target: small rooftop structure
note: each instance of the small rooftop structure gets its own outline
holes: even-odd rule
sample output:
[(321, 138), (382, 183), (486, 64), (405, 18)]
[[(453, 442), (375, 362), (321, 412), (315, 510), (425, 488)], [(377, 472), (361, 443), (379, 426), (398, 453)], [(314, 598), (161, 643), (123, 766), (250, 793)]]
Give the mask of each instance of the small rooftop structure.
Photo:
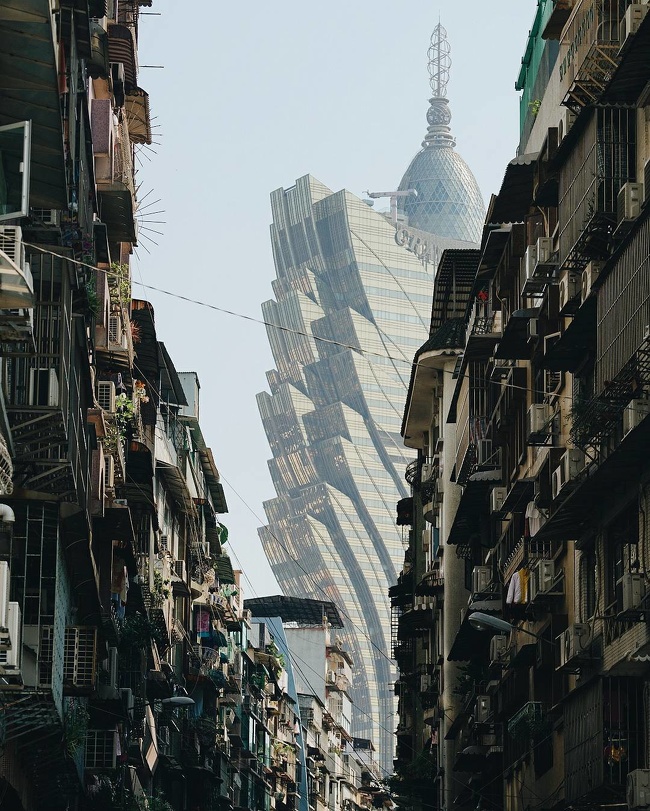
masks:
[(254, 617), (279, 617), (285, 622), (294, 622), (302, 626), (322, 626), (325, 618), (330, 626), (336, 628), (343, 628), (343, 622), (336, 606), (331, 602), (305, 598), (298, 598), (281, 595), (267, 597), (253, 598), (245, 600), (244, 607), (250, 610)]

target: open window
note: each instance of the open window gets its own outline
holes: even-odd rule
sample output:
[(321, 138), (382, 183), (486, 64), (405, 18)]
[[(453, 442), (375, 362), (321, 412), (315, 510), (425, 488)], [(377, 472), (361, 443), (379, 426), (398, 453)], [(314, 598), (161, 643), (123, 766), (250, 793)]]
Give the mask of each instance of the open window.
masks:
[(31, 142), (31, 121), (24, 121), (0, 127), (0, 222), (27, 216), (29, 208), (30, 164)]

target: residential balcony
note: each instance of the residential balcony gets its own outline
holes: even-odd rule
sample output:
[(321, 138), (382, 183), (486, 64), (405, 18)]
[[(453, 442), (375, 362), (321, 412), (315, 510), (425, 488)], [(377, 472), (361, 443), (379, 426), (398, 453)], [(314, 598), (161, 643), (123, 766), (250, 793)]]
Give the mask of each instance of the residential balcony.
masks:
[(5, 399), (14, 445), (14, 466), (24, 488), (49, 492), (68, 498), (74, 495), (79, 504), (86, 504), (90, 489), (90, 453), (85, 441), (87, 410), (91, 404), (86, 396), (91, 381), (84, 379), (84, 371), (68, 361), (80, 348), (76, 331), (72, 330), (74, 293), (70, 270), (64, 258), (32, 254), (30, 258), (38, 304), (35, 310), (34, 354), (6, 351), (3, 369)]
[(0, 73), (2, 80), (0, 91), (0, 127), (26, 120), (34, 122), (31, 136), (30, 189), (30, 206), (46, 209), (66, 209), (68, 204), (66, 193), (67, 185), (64, 146), (64, 133), (59, 86), (60, 46), (56, 33), (59, 27), (54, 24), (51, 0), (28, 0), (18, 3), (1, 0), (0, 5)]
[(108, 316), (107, 323), (97, 323), (95, 347), (98, 365), (114, 373), (122, 373), (125, 383), (130, 382), (134, 356), (133, 344), (130, 323), (125, 307), (111, 310)]
[(495, 344), (499, 339), (502, 333), (502, 314), (500, 310), (494, 311), (488, 300), (476, 299), (471, 312), (466, 333), (466, 352), (477, 357), (484, 354), (491, 355)]
[[(609, 258), (611, 237), (616, 222), (618, 195), (624, 183), (635, 180), (636, 168), (635, 142), (636, 134), (636, 111), (632, 108), (597, 107), (584, 114), (588, 119), (576, 136), (577, 142), (574, 149), (562, 166), (560, 173), (559, 221), (560, 225), (559, 242), (560, 269), (567, 272), (582, 272), (590, 260), (603, 260)], [(605, 0), (605, 5), (621, 5), (611, 0)]]
[(579, 109), (597, 101), (605, 88), (618, 63), (618, 52), (620, 48), (620, 17), (622, 5), (618, 0), (582, 0), (575, 4), (567, 26), (563, 34), (563, 39), (569, 46), (563, 59), (558, 66), (561, 85), (561, 92), (565, 93), (563, 102), (568, 108)]
[(586, 803), (592, 798), (600, 798), (606, 793), (608, 801), (625, 803), (626, 780), (629, 772), (646, 766), (644, 741), (647, 735), (648, 717), (643, 698), (643, 680), (630, 677), (604, 677), (595, 679), (583, 689), (569, 694), (564, 703), (565, 779), (565, 803)]
[(412, 570), (408, 572), (400, 575), (398, 584), (389, 588), (389, 595), (392, 606), (404, 606), (412, 604), (413, 594), (414, 574)]
[(10, 339), (14, 333), (16, 338), (30, 336), (33, 328), (33, 315), (25, 311), (34, 307), (34, 280), (25, 253), (21, 228), (17, 226), (0, 226), (0, 310), (15, 310), (19, 312), (2, 314), (0, 318), (0, 334), (3, 340)]
[(137, 243), (137, 235), (135, 217), (135, 192), (132, 144), (129, 136), (127, 118), (123, 116), (117, 127), (113, 127), (112, 118), (113, 114), (110, 100), (101, 99), (93, 101), (93, 130), (108, 128), (105, 153), (96, 153), (95, 168), (100, 216), (103, 223), (107, 226), (111, 240), (133, 243)]

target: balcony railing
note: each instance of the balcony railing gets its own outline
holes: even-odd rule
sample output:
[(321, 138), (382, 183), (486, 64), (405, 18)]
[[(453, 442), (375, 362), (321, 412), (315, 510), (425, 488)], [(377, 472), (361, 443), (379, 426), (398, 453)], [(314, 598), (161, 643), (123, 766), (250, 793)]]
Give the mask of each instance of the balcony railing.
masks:
[(577, 4), (563, 37), (563, 45), (558, 62), (558, 68), (561, 87), (565, 93), (564, 104), (575, 109), (596, 102), (618, 63), (617, 56), (620, 45), (620, 19), (624, 14), (627, 3), (620, 0), (584, 0)]
[(561, 170), (559, 210), (560, 237), (559, 242), (560, 264), (565, 268), (581, 272), (589, 260), (607, 258), (611, 236), (616, 219), (617, 197), (623, 184), (635, 178), (636, 111), (623, 108), (598, 107), (593, 111), (589, 123), (580, 136), (580, 140)]
[(585, 403), (574, 417), (570, 433), (571, 440), (578, 447), (584, 450), (588, 447), (600, 444), (615, 433), (620, 426), (624, 409), (635, 396), (650, 388), (650, 337), (648, 337), (612, 381), (609, 381), (602, 391)]
[(501, 334), (502, 328), (502, 315), (500, 310), (493, 311), (488, 301), (476, 300), (470, 316), (466, 336), (467, 343), (473, 337), (493, 337), (496, 339)]
[(507, 723), (507, 730), (509, 735), (514, 738), (530, 737), (536, 733), (540, 726), (544, 723), (545, 715), (542, 702), (530, 701), (522, 705), (521, 709), (510, 718)]

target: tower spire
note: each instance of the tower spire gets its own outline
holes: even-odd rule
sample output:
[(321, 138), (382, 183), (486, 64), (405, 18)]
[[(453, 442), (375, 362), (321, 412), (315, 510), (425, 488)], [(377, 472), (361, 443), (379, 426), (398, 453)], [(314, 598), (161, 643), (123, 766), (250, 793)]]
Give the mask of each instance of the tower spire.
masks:
[(447, 37), (447, 31), (439, 22), (433, 30), (428, 51), (428, 66), (429, 80), (432, 96), (429, 100), (429, 108), (427, 114), (428, 129), (422, 147), (444, 146), (451, 147), (455, 146), (455, 141), (451, 133), (449, 126), (451, 115), (447, 98), (447, 88), (451, 64), (450, 47)]

